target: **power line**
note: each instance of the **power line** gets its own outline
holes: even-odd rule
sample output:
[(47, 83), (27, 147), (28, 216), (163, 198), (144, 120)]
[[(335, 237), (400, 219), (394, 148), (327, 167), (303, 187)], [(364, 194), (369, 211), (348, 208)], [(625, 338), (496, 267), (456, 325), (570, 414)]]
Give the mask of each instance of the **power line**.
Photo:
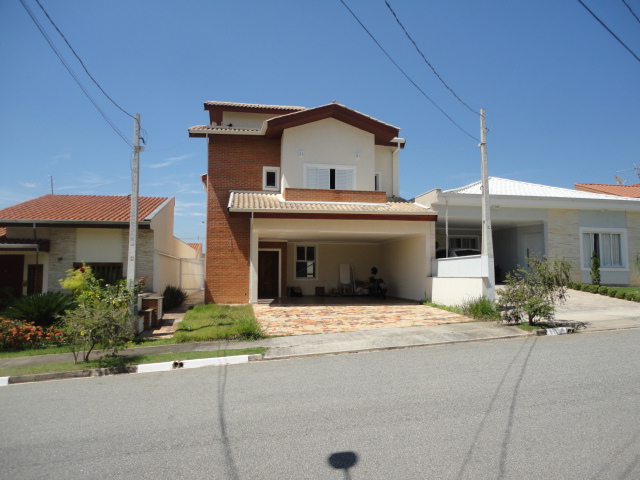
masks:
[(124, 113), (133, 119), (135, 117), (126, 111), (115, 102), (104, 90), (101, 86), (94, 78), (89, 72), (84, 63), (81, 59), (77, 54), (64, 35), (57, 26), (42, 5), (39, 0), (35, 0), (42, 10), (50, 22), (64, 40), (67, 45), (72, 52), (80, 63), (83, 68), (89, 77), (105, 96), (119, 109)]
[(640, 57), (639, 57), (618, 37), (591, 11), (581, 0), (576, 0), (603, 26), (622, 46), (623, 46), (634, 56), (636, 60), (640, 62)]
[(640, 19), (631, 8), (625, 0), (621, 0), (638, 22), (640, 23)]
[(346, 4), (343, 0), (339, 0), (343, 5), (351, 14), (364, 30), (394, 65), (425, 98), (430, 102), (452, 123), (460, 130), (468, 136), (478, 142), (480, 141), (465, 130), (459, 125), (439, 106), (423, 91), (393, 59), (369, 31), (350, 8)]
[(474, 114), (481, 115), (472, 108), (459, 97), (447, 84), (441, 77), (432, 65), (427, 59), (416, 43), (412, 38), (390, 5), (387, 0), (385, 0), (385, 3), (397, 22), (423, 59), (426, 64), (430, 67), (433, 72), (443, 85), (452, 93), (455, 98)]
[(19, 0), (36, 26), (58, 58), (78, 85), (85, 95), (110, 126), (121, 138), (129, 147), (133, 148), (132, 144), (110, 119), (91, 96), (66, 62), (32, 12), (24, 0)]

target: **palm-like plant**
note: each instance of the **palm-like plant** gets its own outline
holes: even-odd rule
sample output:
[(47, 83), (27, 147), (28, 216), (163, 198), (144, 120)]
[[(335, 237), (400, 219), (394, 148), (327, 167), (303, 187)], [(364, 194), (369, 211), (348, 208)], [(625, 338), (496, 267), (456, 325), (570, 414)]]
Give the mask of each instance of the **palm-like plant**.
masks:
[(2, 314), (8, 318), (24, 320), (35, 323), (41, 326), (50, 326), (57, 320), (57, 316), (74, 307), (75, 303), (72, 296), (61, 292), (53, 291), (14, 298)]

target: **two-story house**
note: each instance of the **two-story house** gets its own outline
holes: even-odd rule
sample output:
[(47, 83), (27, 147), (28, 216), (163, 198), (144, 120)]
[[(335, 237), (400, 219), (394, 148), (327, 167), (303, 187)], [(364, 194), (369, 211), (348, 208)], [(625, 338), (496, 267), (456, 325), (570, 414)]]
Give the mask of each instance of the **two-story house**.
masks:
[(293, 289), (307, 296), (332, 292), (345, 284), (345, 274), (350, 277), (348, 284), (367, 280), (374, 266), (389, 287), (388, 295), (415, 300), (424, 299), (435, 245), (435, 211), (399, 198), (399, 159), (405, 140), (399, 137), (399, 129), (335, 102), (314, 108), (220, 102), (213, 101), (203, 104), (209, 115), (209, 124), (189, 128), (190, 137), (206, 137), (208, 146), (208, 169), (205, 177), (208, 195), (205, 301), (220, 303), (255, 303), (258, 299), (284, 296)]

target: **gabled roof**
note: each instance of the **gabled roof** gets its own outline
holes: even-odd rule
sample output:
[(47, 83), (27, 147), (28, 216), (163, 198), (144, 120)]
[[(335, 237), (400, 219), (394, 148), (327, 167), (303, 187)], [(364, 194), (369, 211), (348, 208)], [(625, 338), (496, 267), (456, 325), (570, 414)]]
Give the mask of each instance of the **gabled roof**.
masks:
[[(493, 177), (489, 177), (489, 192), (491, 196), (543, 197), (548, 198), (562, 198), (585, 199), (603, 200), (607, 199), (614, 200), (622, 200), (618, 196), (587, 192), (524, 182)], [(480, 181), (462, 187), (443, 191), (442, 194), (458, 194), (481, 195), (482, 191)]]
[[(15, 205), (0, 210), (0, 224), (11, 224), (30, 221), (55, 223), (66, 222), (118, 223), (129, 222), (130, 208), (130, 196), (65, 195), (59, 195), (49, 194)], [(150, 221), (156, 212), (170, 200), (168, 197), (139, 197), (138, 222)]]
[(399, 133), (399, 128), (376, 119), (338, 103), (334, 102), (329, 104), (301, 111), (279, 116), (271, 119), (267, 121), (266, 137), (276, 137), (281, 135), (284, 129), (302, 125), (314, 122), (328, 118), (333, 118), (360, 129), (366, 131), (375, 135), (375, 143), (383, 145), (391, 145), (391, 139), (395, 138)]
[[(279, 138), (285, 129), (307, 124), (328, 118), (332, 118), (373, 134), (377, 145), (396, 146), (391, 140), (397, 137), (399, 133), (399, 128), (347, 107), (335, 101), (332, 103), (312, 108), (270, 105), (246, 104), (227, 102), (205, 102), (205, 110), (235, 111), (267, 113), (273, 113), (278, 115), (264, 122), (261, 129), (229, 127), (216, 124), (192, 126), (188, 129), (190, 137), (204, 137), (210, 134), (243, 135), (263, 135), (273, 138)], [(404, 149), (404, 140), (399, 145)]]
[(640, 198), (640, 184), (626, 185), (595, 184), (590, 183), (575, 183), (574, 185), (576, 190), (589, 192), (606, 194), (625, 197)]

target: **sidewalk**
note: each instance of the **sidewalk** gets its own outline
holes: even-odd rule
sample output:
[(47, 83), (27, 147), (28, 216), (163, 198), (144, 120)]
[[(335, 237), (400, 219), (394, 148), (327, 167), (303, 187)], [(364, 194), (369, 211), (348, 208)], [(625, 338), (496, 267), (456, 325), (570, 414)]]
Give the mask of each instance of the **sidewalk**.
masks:
[[(431, 325), (383, 328), (335, 333), (281, 336), (254, 341), (216, 341), (131, 348), (122, 351), (122, 355), (131, 355), (157, 353), (175, 353), (175, 361), (181, 361), (180, 352), (227, 350), (255, 347), (267, 347), (264, 360), (282, 359), (309, 356), (413, 347), (475, 341), (512, 338), (526, 336), (532, 334), (513, 326), (500, 325), (494, 322), (463, 322)], [(582, 332), (590, 332), (634, 328), (640, 328), (640, 306), (636, 303), (583, 292), (570, 291), (569, 299), (566, 304), (557, 308), (557, 323), (575, 327)], [(0, 368), (74, 361), (71, 353), (65, 354), (0, 359)], [(179, 322), (185, 313), (180, 311), (169, 314), (172, 324)], [(451, 322), (449, 311), (441, 314)]]

